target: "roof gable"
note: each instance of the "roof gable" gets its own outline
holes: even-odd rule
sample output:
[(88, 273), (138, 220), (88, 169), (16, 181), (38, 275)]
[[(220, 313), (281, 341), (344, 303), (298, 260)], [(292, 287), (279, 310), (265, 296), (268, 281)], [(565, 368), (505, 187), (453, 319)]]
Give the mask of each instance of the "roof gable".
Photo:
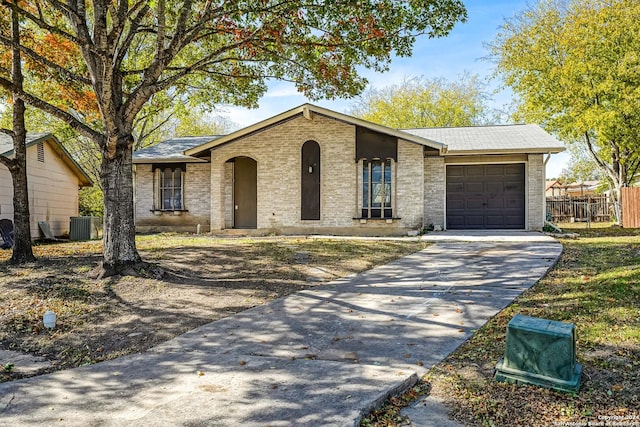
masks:
[(377, 124), (310, 104), (304, 104), (300, 106), (234, 132), (202, 145), (186, 150), (184, 154), (191, 156), (198, 155), (205, 151), (213, 149), (219, 146), (228, 144), (240, 138), (263, 130), (300, 116), (304, 117), (309, 120), (313, 120), (313, 116), (316, 114), (353, 125), (368, 129), (376, 132), (435, 149), (441, 151), (446, 151), (446, 145), (427, 138)]
[[(79, 164), (75, 160), (71, 155), (62, 145), (58, 139), (53, 134), (47, 133), (41, 133), (33, 134), (29, 133), (26, 137), (26, 147), (28, 148), (40, 142), (46, 142), (50, 144), (52, 148), (56, 151), (62, 160), (78, 178), (81, 186), (85, 187), (94, 185), (93, 184), (92, 180)], [(5, 134), (0, 133), (0, 155), (7, 157), (12, 157), (14, 153), (13, 141), (11, 137)]]

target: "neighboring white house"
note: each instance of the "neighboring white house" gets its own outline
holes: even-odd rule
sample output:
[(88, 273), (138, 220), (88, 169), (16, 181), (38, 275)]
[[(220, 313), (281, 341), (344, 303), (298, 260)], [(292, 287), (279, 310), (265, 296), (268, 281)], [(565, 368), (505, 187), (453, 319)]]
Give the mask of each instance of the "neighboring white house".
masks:
[[(30, 209), (31, 233), (33, 239), (44, 237), (38, 226), (38, 221), (46, 221), (56, 236), (68, 234), (70, 225), (70, 217), (78, 216), (79, 202), (79, 188), (92, 185), (91, 180), (88, 176), (52, 134), (28, 134), (27, 139), (27, 173)], [(10, 172), (4, 165), (0, 164), (0, 219), (14, 219), (13, 200), (13, 187)], [(4, 134), (0, 134), (0, 154), (11, 158), (13, 154), (13, 144), (11, 138)]]
[(201, 230), (256, 229), (265, 233), (320, 233), (372, 235), (399, 234), (428, 227), (447, 229), (542, 229), (544, 222), (545, 183), (545, 161), (549, 155), (565, 150), (563, 145), (537, 125), (519, 125), (397, 130), (309, 104), (298, 107), (228, 135), (173, 139), (134, 153), (136, 227), (138, 231), (195, 231), (199, 224)]

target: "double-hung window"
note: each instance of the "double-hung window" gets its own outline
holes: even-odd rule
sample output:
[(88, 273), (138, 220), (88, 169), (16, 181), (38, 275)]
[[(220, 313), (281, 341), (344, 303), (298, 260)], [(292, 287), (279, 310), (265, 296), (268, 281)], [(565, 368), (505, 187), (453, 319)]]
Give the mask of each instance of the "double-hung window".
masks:
[(390, 158), (385, 160), (363, 160), (362, 179), (362, 218), (393, 218), (392, 207), (392, 162)]
[(183, 190), (184, 176), (184, 166), (180, 166), (170, 165), (171, 166), (159, 167), (156, 170), (156, 180), (157, 186), (156, 199), (154, 208), (157, 210), (170, 211), (175, 211), (184, 210)]

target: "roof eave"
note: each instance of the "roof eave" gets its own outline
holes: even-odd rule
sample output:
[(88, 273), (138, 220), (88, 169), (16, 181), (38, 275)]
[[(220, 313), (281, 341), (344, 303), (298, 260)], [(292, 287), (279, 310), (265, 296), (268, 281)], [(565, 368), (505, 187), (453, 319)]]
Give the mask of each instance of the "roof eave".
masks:
[(178, 158), (144, 158), (138, 159), (134, 158), (133, 161), (134, 164), (143, 164), (166, 163), (208, 163), (209, 160), (192, 157), (180, 157)]
[(449, 150), (443, 154), (450, 156), (467, 155), (479, 155), (502, 154), (556, 154), (565, 151), (566, 147), (540, 147), (538, 148), (530, 148), (508, 149), (491, 149), (469, 150)]
[(411, 134), (340, 113), (310, 104), (304, 104), (297, 107), (239, 130), (203, 145), (186, 150), (184, 154), (188, 156), (194, 156), (242, 137), (272, 126), (297, 115), (301, 115), (306, 118), (312, 120), (314, 113), (345, 122), (357, 126), (361, 126), (378, 132), (387, 134), (404, 140), (433, 148), (441, 151), (447, 147), (444, 144)]

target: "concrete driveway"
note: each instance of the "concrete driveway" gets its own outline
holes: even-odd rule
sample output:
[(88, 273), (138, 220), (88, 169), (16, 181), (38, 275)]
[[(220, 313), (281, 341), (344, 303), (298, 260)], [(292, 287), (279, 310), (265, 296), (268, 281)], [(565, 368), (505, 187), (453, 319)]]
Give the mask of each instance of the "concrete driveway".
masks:
[(526, 289), (536, 283), (555, 262), (562, 249), (557, 241), (538, 233), (491, 234), (433, 233), (427, 237), (438, 242), (422, 251), (370, 271), (295, 294), (196, 329), (144, 353), (84, 367), (0, 385), (0, 426), (69, 426), (176, 426), (291, 426), (306, 425), (340, 426), (357, 425), (362, 416), (389, 396), (412, 385), (424, 373), (472, 335), (474, 331)]

